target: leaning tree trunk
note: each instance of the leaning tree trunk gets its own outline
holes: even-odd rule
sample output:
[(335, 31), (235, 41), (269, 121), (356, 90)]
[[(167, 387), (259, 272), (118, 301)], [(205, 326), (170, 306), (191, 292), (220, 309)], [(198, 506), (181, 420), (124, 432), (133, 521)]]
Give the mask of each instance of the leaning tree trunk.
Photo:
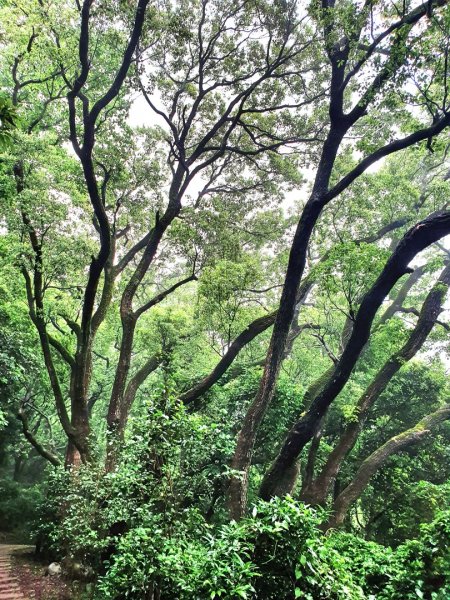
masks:
[(376, 313), (386, 296), (398, 280), (406, 273), (411, 271), (408, 265), (418, 253), (450, 232), (450, 212), (446, 211), (441, 214), (421, 221), (407, 232), (386, 264), (382, 272), (363, 300), (357, 314), (353, 330), (348, 343), (327, 386), (314, 400), (311, 407), (293, 427), (286, 438), (277, 457), (264, 477), (260, 490), (260, 497), (267, 499), (278, 494), (278, 482), (282, 480), (284, 472), (292, 467), (302, 450), (314, 434), (315, 428), (332, 403), (342, 390), (347, 382), (362, 350), (369, 339), (372, 323)]
[[(371, 165), (382, 158), (437, 135), (450, 125), (450, 114), (446, 114), (428, 127), (386, 144), (364, 158), (330, 189), (329, 185), (336, 157), (342, 140), (349, 130), (366, 114), (373, 98), (404, 63), (403, 37), (397, 34), (391, 45), (390, 58), (377, 74), (369, 87), (349, 113), (344, 113), (344, 93), (349, 80), (346, 76), (347, 63), (352, 43), (356, 41), (345, 37), (340, 44), (336, 44), (335, 22), (327, 17), (324, 29), (324, 44), (331, 68), (329, 103), (330, 128), (322, 149), (312, 194), (302, 213), (292, 242), (282, 294), (269, 348), (265, 367), (259, 390), (245, 417), (237, 442), (231, 467), (236, 473), (231, 477), (229, 491), (229, 506), (231, 517), (240, 518), (245, 511), (249, 470), (257, 431), (273, 396), (282, 360), (287, 337), (294, 314), (296, 294), (303, 275), (310, 236), (324, 207), (346, 189)], [(298, 456), (298, 452), (309, 440), (313, 434), (317, 421), (322, 417), (331, 401), (329, 394), (322, 394), (320, 401), (315, 403), (314, 412), (293, 431), (291, 439), (287, 441), (288, 449), (283, 448), (282, 466), (275, 475), (276, 480), (286, 468), (290, 468)], [(409, 14), (402, 23), (403, 32), (407, 30), (427, 14), (423, 5)], [(336, 391), (348, 377), (352, 369), (347, 361), (340, 365), (340, 371), (330, 390)], [(266, 479), (262, 495), (272, 495), (274, 479), (270, 482)], [(361, 349), (358, 344), (349, 344), (347, 348), (358, 355)], [(375, 296), (364, 306), (371, 312), (369, 304), (377, 301)], [(358, 333), (364, 337), (366, 333), (364, 325)], [(358, 39), (361, 31), (357, 26), (354, 33)], [(417, 237), (427, 237), (430, 228), (425, 227), (424, 236)], [(386, 287), (385, 295), (391, 289), (391, 285)], [(376, 292), (382, 293), (383, 285)], [(329, 9), (326, 2), (324, 8)]]
[(400, 350), (388, 359), (357, 403), (355, 412), (356, 420), (347, 426), (338, 443), (329, 456), (319, 476), (302, 490), (301, 497), (305, 502), (312, 504), (324, 504), (329, 491), (339, 472), (342, 464), (346, 457), (353, 447), (365, 423), (370, 410), (379, 397), (384, 391), (395, 374), (409, 361), (414, 357), (421, 348), (432, 330), (442, 309), (450, 283), (450, 264), (445, 267), (436, 283), (425, 299), (416, 325), (411, 332), (407, 341)]
[(264, 370), (258, 391), (244, 418), (243, 423), (238, 435), (235, 451), (231, 464), (231, 469), (237, 473), (230, 478), (229, 493), (229, 504), (230, 516), (235, 519), (242, 518), (246, 508), (249, 470), (258, 429), (273, 397), (291, 325), (294, 317), (300, 283), (305, 266), (307, 249), (310, 237), (317, 221), (326, 203), (325, 196), (337, 152), (345, 130), (341, 125), (340, 129), (332, 126), (324, 146), (312, 194), (303, 211), (296, 230), (290, 251), (289, 260), (280, 302), (268, 351)]
[(323, 528), (326, 530), (340, 526), (343, 522), (351, 504), (360, 497), (371, 478), (383, 465), (389, 457), (409, 446), (420, 441), (428, 435), (431, 429), (440, 423), (450, 418), (450, 405), (445, 405), (433, 413), (425, 417), (414, 427), (390, 439), (363, 461), (351, 483), (341, 492), (335, 501), (333, 507), (333, 514)]

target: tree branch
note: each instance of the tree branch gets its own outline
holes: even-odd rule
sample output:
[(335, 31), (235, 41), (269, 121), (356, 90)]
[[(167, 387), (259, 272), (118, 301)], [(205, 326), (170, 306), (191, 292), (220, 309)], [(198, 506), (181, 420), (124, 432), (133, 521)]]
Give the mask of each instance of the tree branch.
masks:
[(429, 435), (431, 430), (443, 421), (450, 419), (450, 403), (440, 408), (436, 411), (424, 417), (412, 428), (402, 433), (391, 438), (363, 461), (351, 483), (342, 491), (334, 502), (333, 513), (329, 520), (324, 526), (325, 530), (337, 527), (342, 524), (345, 517), (350, 506), (361, 494), (374, 474), (380, 469), (390, 456), (413, 444), (417, 443)]
[(22, 430), (25, 437), (28, 441), (38, 453), (38, 454), (51, 463), (55, 467), (61, 466), (61, 462), (58, 457), (45, 448), (42, 444), (39, 443), (34, 434), (30, 431), (28, 421), (24, 412), (21, 408), (17, 413), (17, 417), (22, 425)]

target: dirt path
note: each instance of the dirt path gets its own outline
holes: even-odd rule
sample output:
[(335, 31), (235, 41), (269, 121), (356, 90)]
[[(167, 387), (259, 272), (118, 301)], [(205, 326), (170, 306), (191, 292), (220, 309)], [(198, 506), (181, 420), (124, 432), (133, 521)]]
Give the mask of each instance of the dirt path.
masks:
[(13, 577), (11, 566), (11, 555), (13, 551), (27, 548), (24, 546), (0, 544), (0, 600), (26, 600), (22, 594), (19, 587), (17, 578)]

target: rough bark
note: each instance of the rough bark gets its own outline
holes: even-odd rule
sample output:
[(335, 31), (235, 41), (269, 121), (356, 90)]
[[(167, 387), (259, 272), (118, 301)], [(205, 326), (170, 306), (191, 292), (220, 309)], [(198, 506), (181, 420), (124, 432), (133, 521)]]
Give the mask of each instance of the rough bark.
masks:
[[(91, 66), (89, 58), (89, 27), (91, 4), (90, 0), (84, 0), (81, 11), (81, 28), (79, 44), (79, 59), (82, 70), (67, 95), (69, 110), (70, 138), (75, 151), (80, 159), (87, 189), (100, 235), (100, 247), (97, 257), (93, 258), (90, 267), (83, 302), (80, 337), (77, 352), (77, 369), (74, 385), (74, 391), (78, 404), (84, 404), (84, 417), (80, 413), (79, 420), (87, 417), (87, 399), (91, 370), (93, 335), (98, 323), (92, 323), (95, 303), (100, 278), (106, 266), (103, 300), (107, 301), (110, 296), (110, 279), (107, 266), (111, 255), (112, 245), (111, 228), (95, 172), (93, 154), (95, 143), (95, 127), (99, 115), (118, 95), (127, 75), (143, 26), (148, 0), (140, 0), (137, 7), (132, 31), (119, 68), (111, 85), (102, 97), (98, 99), (90, 110), (87, 98), (82, 94), (82, 90), (88, 79)], [(78, 139), (76, 123), (76, 98), (81, 99), (83, 106), (83, 138), (81, 146)], [(101, 300), (97, 315), (101, 315), (103, 308)]]
[[(75, 444), (82, 455), (87, 453), (89, 430), (88, 394), (92, 369), (92, 348), (96, 332), (105, 315), (112, 297), (115, 272), (113, 266), (115, 250), (115, 243), (105, 206), (106, 180), (101, 191), (97, 178), (93, 156), (96, 138), (96, 124), (99, 116), (118, 95), (127, 76), (130, 65), (142, 31), (148, 0), (139, 0), (132, 28), (127, 45), (123, 53), (121, 63), (109, 88), (90, 108), (88, 99), (83, 93), (83, 89), (88, 81), (91, 65), (89, 56), (90, 36), (89, 26), (91, 15), (91, 1), (85, 0), (82, 5), (79, 44), (79, 55), (80, 71), (74, 83), (65, 80), (70, 90), (67, 96), (69, 111), (70, 140), (82, 166), (86, 187), (93, 210), (96, 228), (99, 233), (100, 246), (97, 256), (92, 258), (83, 300), (81, 324), (77, 332), (77, 347), (74, 372), (71, 380), (72, 424), (84, 441), (85, 448), (81, 449)], [(78, 138), (77, 123), (77, 99), (82, 105), (82, 141)], [(78, 460), (73, 444), (69, 444), (66, 456), (66, 463)], [(102, 294), (96, 311), (94, 312), (101, 275), (104, 274)]]
[(437, 321), (438, 316), (442, 310), (450, 282), (450, 265), (446, 265), (437, 282), (427, 296), (424, 302), (416, 325), (410, 334), (407, 341), (400, 350), (391, 356), (379, 371), (374, 379), (362, 395), (356, 405), (356, 420), (348, 424), (338, 443), (330, 454), (324, 466), (316, 480), (305, 486), (300, 497), (309, 504), (324, 504), (330, 489), (339, 472), (345, 458), (351, 450), (363, 428), (371, 408), (386, 388), (394, 375), (409, 361), (414, 357), (423, 345)]
[(263, 479), (260, 491), (261, 498), (269, 498), (277, 493), (277, 481), (282, 477), (283, 471), (291, 466), (297, 459), (301, 451), (312, 437), (317, 423), (323, 416), (330, 405), (338, 395), (348, 380), (362, 350), (369, 339), (372, 323), (376, 313), (386, 296), (401, 276), (411, 271), (408, 266), (412, 259), (421, 251), (450, 232), (450, 212), (446, 211), (439, 215), (423, 220), (409, 230), (402, 239), (386, 264), (382, 272), (372, 287), (364, 297), (358, 311), (352, 333), (344, 351), (336, 366), (335, 372), (327, 386), (314, 400), (310, 408), (294, 426), (289, 433), (277, 457)]
[[(35, 230), (27, 214), (22, 211), (22, 220), (34, 254), (32, 278), (24, 266), (21, 271), (24, 277), (30, 318), (38, 333), (44, 361), (49, 378), (54, 398), (58, 416), (64, 431), (71, 442), (82, 452), (84, 448), (83, 441), (78, 436), (76, 431), (72, 425), (65, 403), (64, 397), (52, 355), (50, 341), (44, 316), (43, 275), (42, 248)], [(15, 167), (15, 171), (17, 190), (19, 194), (24, 190), (23, 175), (23, 167), (19, 162)]]
[[(73, 83), (68, 80), (63, 69), (57, 73), (62, 76), (68, 89), (70, 139), (83, 169), (86, 187), (94, 213), (95, 224), (100, 236), (100, 246), (98, 254), (91, 262), (83, 301), (81, 325), (73, 323), (71, 327), (77, 336), (77, 349), (74, 357), (48, 333), (44, 318), (42, 256), (41, 245), (27, 214), (23, 212), (22, 217), (34, 254), (34, 271), (32, 279), (23, 268), (28, 300), (30, 316), (37, 330), (60, 421), (68, 439), (66, 462), (67, 466), (89, 459), (89, 418), (87, 398), (92, 368), (92, 349), (93, 339), (111, 301), (114, 282), (113, 260), (114, 256), (114, 241), (105, 207), (106, 180), (104, 190), (100, 191), (95, 171), (93, 155), (96, 123), (100, 114), (118, 95), (126, 77), (142, 30), (148, 0), (139, 0), (130, 37), (115, 77), (106, 93), (90, 108), (88, 99), (82, 91), (87, 82), (91, 67), (89, 56), (89, 23), (91, 16), (91, 1), (85, 0), (80, 8), (81, 21), (79, 43), (79, 57), (80, 71)], [(54, 348), (70, 368), (70, 385), (71, 417), (68, 413), (50, 348)], [(23, 167), (19, 161), (14, 170), (19, 195), (24, 188)], [(77, 101), (82, 103), (82, 145), (78, 138), (77, 122)], [(104, 277), (102, 293), (98, 307), (94, 315), (97, 292), (102, 273)], [(51, 100), (46, 100), (40, 118), (44, 116), (46, 107)], [(15, 94), (25, 84), (16, 83)], [(29, 134), (39, 120), (35, 120), (28, 130)]]
[[(304, 501), (312, 504), (317, 503), (310, 491), (310, 487), (313, 483), (315, 466), (318, 451), (323, 431), (323, 423), (324, 416), (316, 428), (316, 432), (313, 437), (308, 455), (301, 487), (300, 496)], [(305, 409), (309, 408), (315, 398), (334, 374), (335, 366), (335, 362), (330, 368), (321, 375), (310, 385), (305, 394), (304, 399), (304, 405)], [(400, 309), (401, 305), (405, 298), (407, 293), (418, 279), (422, 276), (425, 268), (419, 267), (418, 269), (419, 273), (415, 276), (416, 270), (409, 276), (394, 300), (391, 306), (395, 306), (395, 310), (388, 309), (389, 313), (383, 315), (385, 321), (396, 313), (394, 311)], [(277, 494), (282, 495), (293, 492), (294, 487), (296, 483), (296, 479), (283, 477), (283, 482), (280, 480), (277, 487)], [(348, 317), (345, 322), (341, 337), (340, 347), (343, 350), (348, 342), (352, 331), (354, 322), (352, 318)], [(395, 228), (392, 224), (384, 227), (378, 232), (383, 234), (403, 225), (405, 220), (394, 222)], [(375, 241), (380, 238), (378, 236), (371, 236), (371, 241)], [(362, 355), (368, 344), (362, 350)], [(378, 322), (377, 327), (381, 324)]]
[[(128, 410), (124, 404), (124, 399), (131, 363), (131, 357), (136, 326), (139, 318), (143, 313), (163, 300), (180, 286), (196, 278), (193, 274), (179, 282), (164, 292), (157, 295), (151, 300), (138, 309), (133, 309), (133, 300), (137, 290), (147, 272), (155, 256), (160, 242), (164, 234), (181, 209), (179, 190), (182, 180), (182, 170), (180, 169), (178, 177), (172, 184), (172, 198), (162, 218), (157, 220), (143, 254), (139, 262), (123, 292), (121, 302), (120, 311), (122, 326), (122, 337), (119, 356), (108, 410), (107, 421), (110, 434), (116, 437), (124, 429)], [(108, 448), (112, 449), (111, 443)]]
[(333, 510), (333, 514), (324, 527), (325, 530), (337, 527), (341, 525), (351, 504), (361, 495), (371, 478), (383, 465), (389, 457), (398, 452), (411, 445), (419, 442), (430, 434), (430, 431), (440, 423), (446, 420), (450, 419), (450, 405), (445, 405), (433, 413), (425, 417), (412, 428), (390, 439), (363, 461), (351, 483), (340, 493), (334, 503)]

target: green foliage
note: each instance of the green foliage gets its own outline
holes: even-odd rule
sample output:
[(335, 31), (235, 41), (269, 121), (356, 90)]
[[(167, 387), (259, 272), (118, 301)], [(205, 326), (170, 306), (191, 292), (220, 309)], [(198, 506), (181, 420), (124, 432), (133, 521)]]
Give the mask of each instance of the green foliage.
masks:
[[(95, 592), (98, 599), (141, 599), (157, 590), (162, 600), (175, 597), (179, 600), (217, 598), (232, 600), (238, 598), (265, 600), (304, 598), (308, 600), (414, 600), (418, 598), (442, 600), (448, 596), (450, 581), (448, 537), (450, 532), (450, 513), (440, 513), (432, 523), (422, 527), (418, 538), (407, 542), (394, 550), (350, 534), (334, 532), (324, 537), (319, 526), (326, 515), (288, 497), (255, 504), (250, 515), (239, 522), (209, 524), (196, 506), (175, 509), (173, 496), (169, 504), (159, 472), (149, 470), (147, 477), (139, 482), (131, 465), (126, 460), (115, 474), (106, 476), (91, 469), (82, 469), (75, 475), (61, 472), (52, 478), (48, 494), (41, 508), (40, 530), (51, 542), (55, 556), (69, 558), (100, 568), (99, 556), (112, 547), (113, 553), (103, 567), (106, 571), (99, 579)], [(126, 522), (125, 534), (113, 535), (112, 527), (117, 522)], [(136, 436), (133, 443), (144, 448), (143, 441)]]
[(332, 301), (336, 303), (336, 296), (341, 293), (351, 315), (355, 315), (359, 304), (364, 294), (373, 283), (385, 264), (388, 253), (382, 251), (374, 245), (365, 243), (344, 243), (335, 245), (323, 265), (319, 269), (318, 278), (323, 290)]
[(106, 511), (100, 509), (105, 501), (105, 493), (106, 489), (100, 472), (95, 469), (81, 468), (76, 474), (62, 469), (55, 470), (49, 478), (46, 494), (39, 507), (38, 513), (39, 517), (35, 524), (35, 531), (41, 547), (41, 551), (50, 555), (60, 561), (62, 558), (75, 560), (98, 568), (101, 553), (108, 543), (107, 538), (108, 524)]
[(42, 490), (40, 486), (36, 485), (29, 485), (25, 486), (18, 482), (12, 481), (2, 478), (0, 481), (0, 515), (1, 531), (11, 532), (17, 535), (20, 541), (29, 540), (31, 536), (29, 531), (30, 523), (34, 522), (38, 517), (39, 513), (39, 506), (42, 499)]
[[(90, 565), (98, 576), (97, 599), (212, 599), (398, 600), (414, 598), (441, 600), (448, 592), (448, 516), (437, 513), (448, 502), (450, 453), (448, 423), (420, 446), (398, 454), (373, 477), (346, 526), (359, 535), (320, 532), (324, 511), (316, 511), (289, 497), (259, 503), (258, 486), (292, 425), (307, 408), (304, 392), (341, 357), (362, 298), (376, 279), (403, 233), (422, 217), (442, 210), (450, 191), (446, 134), (379, 162), (362, 174), (360, 158), (448, 113), (448, 64), (450, 11), (445, 2), (429, 2), (426, 17), (410, 2), (327, 2), (200, 0), (150, 3), (132, 61), (120, 68), (134, 20), (135, 3), (119, 0), (79, 3), (56, 0), (2, 0), (0, 7), (0, 411), (0, 520), (12, 528), (33, 517), (41, 544), (55, 556)], [(364, 457), (447, 399), (446, 362), (439, 357), (448, 333), (446, 326), (434, 330), (417, 361), (401, 368), (370, 412), (356, 443), (339, 472), (334, 493), (350, 482)], [(425, 274), (403, 301), (407, 309), (374, 328), (351, 377), (324, 419), (315, 468), (316, 475), (346, 426), (357, 421), (356, 403), (384, 362), (406, 341), (425, 296), (442, 266), (446, 251), (434, 245), (419, 257), (427, 265)], [(296, 270), (304, 261), (312, 285), (297, 311), (286, 349), (269, 346), (270, 326), (244, 346), (215, 386), (186, 407), (177, 399), (210, 373), (234, 347), (232, 340), (252, 334), (252, 321), (276, 311), (288, 262)], [(273, 399), (258, 430), (249, 471), (249, 514), (238, 523), (229, 521), (227, 503), (231, 460), (242, 421), (259, 385), (265, 359), (285, 351)], [(64, 403), (76, 435), (89, 447), (85, 464), (66, 472), (59, 468), (47, 479), (45, 499), (33, 482), (44, 479), (44, 460), (34, 448), (46, 447), (63, 461), (71, 431), (64, 421)], [(353, 183), (329, 203), (326, 189), (350, 179)], [(107, 472), (104, 453), (117, 449), (117, 464)], [(312, 237), (293, 234), (300, 214)], [(29, 420), (25, 437), (16, 418), (19, 407)], [(117, 414), (125, 419), (123, 437), (115, 432)], [(302, 213), (316, 172), (318, 176), (311, 201)], [(303, 252), (289, 255), (293, 235)], [(403, 276), (391, 292), (390, 303), (404, 284)], [(102, 98), (107, 104), (87, 127)], [(353, 126), (344, 131), (360, 107), (364, 109)], [(88, 30), (80, 43), (80, 15)]]
[(394, 559), (394, 552), (388, 547), (383, 546), (373, 542), (369, 542), (360, 537), (351, 534), (345, 533), (334, 532), (329, 538), (328, 544), (342, 557), (348, 561), (348, 566), (356, 583), (360, 585), (367, 597), (377, 597), (390, 581), (392, 566)]
[(240, 521), (213, 527), (205, 522), (196, 511), (187, 511), (173, 523), (170, 514), (150, 516), (145, 526), (130, 530), (119, 542), (117, 552), (106, 575), (99, 581), (98, 598), (142, 598), (152, 590), (158, 589), (161, 598), (197, 599), (220, 598), (231, 600), (236, 598), (285, 599), (293, 598), (355, 600), (363, 598), (361, 589), (353, 583), (347, 564), (333, 548), (325, 546), (319, 528), (322, 515), (288, 498), (267, 503), (259, 502), (253, 509), (252, 516)]
[(450, 510), (439, 514), (433, 522), (422, 527), (419, 538), (407, 542), (396, 550), (394, 566), (388, 585), (380, 597), (387, 600), (415, 600), (419, 598), (429, 598), (433, 600), (444, 600), (449, 597), (450, 591)]
[(252, 548), (236, 524), (227, 525), (216, 537), (212, 534), (211, 529), (195, 512), (189, 511), (172, 523), (169, 515), (149, 515), (145, 521), (145, 527), (133, 529), (119, 541), (117, 554), (106, 576), (100, 580), (98, 587), (98, 598), (142, 598), (154, 588), (160, 590), (162, 599), (175, 596), (181, 600), (189, 598), (248, 598), (252, 589), (251, 582), (255, 572), (250, 557)]
[(217, 339), (212, 341), (220, 350), (234, 338), (257, 313), (254, 307), (256, 303), (254, 299), (255, 295), (251, 290), (258, 289), (262, 279), (262, 273), (258, 260), (247, 255), (243, 255), (237, 261), (223, 260), (217, 261), (214, 266), (205, 268), (199, 283), (199, 314), (204, 322), (207, 329), (218, 332)]
[(450, 512), (440, 512), (433, 522), (422, 526), (418, 538), (408, 541), (393, 551), (389, 548), (346, 534), (333, 534), (328, 541), (340, 554), (348, 559), (351, 571), (355, 581), (363, 588), (367, 598), (385, 600), (416, 600), (420, 598), (435, 600), (443, 600), (448, 597), (450, 590), (450, 552), (448, 543), (450, 532)]
[(19, 126), (19, 117), (17, 109), (5, 95), (0, 95), (0, 151), (4, 151), (13, 144), (13, 136), (14, 130)]

